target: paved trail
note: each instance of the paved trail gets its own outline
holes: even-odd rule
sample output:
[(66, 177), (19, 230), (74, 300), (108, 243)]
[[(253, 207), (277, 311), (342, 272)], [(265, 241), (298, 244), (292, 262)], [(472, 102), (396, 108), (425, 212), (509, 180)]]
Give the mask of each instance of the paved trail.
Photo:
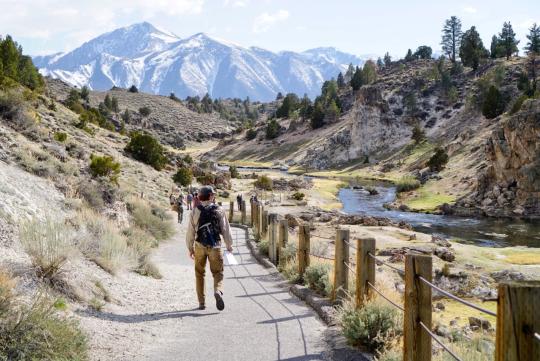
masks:
[[(120, 353), (113, 344), (107, 348), (111, 353), (96, 359), (103, 360), (250, 360), (328, 360), (324, 338), (325, 326), (304, 303), (288, 293), (288, 289), (281, 280), (256, 262), (246, 245), (246, 231), (233, 227), (234, 253), (240, 265), (225, 266), (224, 294), (225, 310), (221, 312), (217, 311), (213, 295), (211, 274), (207, 266), (207, 308), (203, 311), (197, 310), (193, 265), (193, 261), (188, 256), (184, 241), (185, 221), (173, 240), (162, 245), (156, 252), (153, 259), (163, 275), (163, 280), (151, 280), (128, 304), (114, 312), (86, 316), (100, 319), (100, 325), (107, 335), (127, 345)], [(162, 298), (156, 305), (155, 297)]]

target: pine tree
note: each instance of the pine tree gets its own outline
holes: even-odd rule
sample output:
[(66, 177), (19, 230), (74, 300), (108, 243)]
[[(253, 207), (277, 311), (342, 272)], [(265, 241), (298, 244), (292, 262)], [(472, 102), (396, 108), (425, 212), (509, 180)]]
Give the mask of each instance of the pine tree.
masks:
[(138, 93), (138, 88), (134, 85), (133, 85), (129, 88), (129, 92), (134, 93)]
[(17, 71), (18, 75), (17, 80), (22, 84), (33, 90), (38, 90), (44, 87), (44, 82), (42, 77), (37, 70), (33, 64), (32, 60), (29, 56), (21, 55), (19, 58), (19, 62)]
[(351, 81), (355, 71), (355, 68), (352, 63), (350, 63), (344, 77), (345, 82), (350, 83), (350, 81)]
[(332, 100), (327, 106), (325, 110), (325, 119), (327, 119), (331, 121), (335, 121), (339, 116), (340, 112), (340, 110), (335, 101), (336, 100)]
[(107, 93), (105, 97), (104, 102), (105, 107), (109, 110), (112, 110), (112, 102), (111, 98), (108, 93)]
[(313, 111), (311, 115), (311, 125), (313, 129), (316, 129), (321, 127), (324, 126), (324, 119), (325, 115), (324, 110), (322, 106), (321, 101), (316, 101), (314, 107)]
[(443, 34), (441, 43), (443, 51), (446, 53), (450, 60), (454, 63), (456, 62), (456, 56), (460, 46), (462, 34), (461, 27), (461, 23), (460, 19), (453, 15), (450, 19), (446, 20), (445, 24), (442, 31)]
[(499, 41), (505, 56), (509, 60), (512, 55), (518, 52), (518, 47), (519, 41), (515, 39), (515, 34), (513, 30), (510, 22), (504, 22), (502, 30), (499, 36)]
[(88, 86), (86, 86), (86, 85), (82, 87), (80, 93), (80, 98), (85, 101), (88, 102), (89, 102), (89, 94), (90, 94)]
[(14, 80), (18, 80), (18, 67), (19, 61), (20, 51), (16, 42), (15, 43), (9, 34), (0, 44), (0, 58), (2, 59), (3, 69), (3, 75), (11, 78)]
[(423, 45), (423, 46), (418, 47), (414, 54), (415, 57), (421, 59), (431, 59), (432, 55), (432, 48), (428, 46)]
[(377, 67), (380, 69), (384, 68), (384, 64), (383, 60), (379, 57), (378, 56), (377, 63)]
[(492, 119), (498, 116), (504, 112), (505, 106), (504, 98), (500, 92), (496, 87), (492, 85), (488, 90), (485, 100), (482, 107), (482, 112), (485, 117), (489, 119)]
[(306, 93), (304, 95), (300, 103), (299, 112), (302, 119), (305, 119), (311, 117), (311, 114), (313, 110), (313, 108), (311, 100)]
[(357, 66), (354, 74), (352, 78), (350, 83), (354, 91), (359, 90), (362, 85), (362, 70)]
[(118, 100), (114, 95), (111, 100), (111, 110), (115, 113), (119, 113), (119, 107)]
[(490, 57), (493, 59), (497, 58), (499, 54), (499, 40), (497, 36), (493, 34), (490, 46)]
[(472, 69), (477, 70), (481, 59), (488, 57), (488, 52), (485, 48), (479, 34), (476, 30), (475, 26), (473, 26), (465, 32), (462, 38), (459, 54), (460, 57), (464, 66), (468, 66), (474, 68)]
[(415, 59), (415, 57), (414, 57), (411, 49), (409, 48), (404, 59), (406, 61), (404, 62), (409, 62)]
[(283, 95), (281, 92), (278, 92), (276, 96), (276, 100), (279, 100), (283, 99), (284, 96)]
[(387, 67), (391, 65), (391, 60), (392, 62), (390, 54), (387, 51), (384, 56), (384, 63), (386, 67)]
[(344, 77), (342, 73), (340, 72), (338, 75), (337, 80), (337, 84), (340, 89), (345, 87), (346, 85)]
[(529, 34), (526, 36), (528, 40), (527, 47), (526, 45), (525, 49), (528, 54), (533, 53), (537, 55), (540, 55), (540, 26), (539, 28), (535, 22), (532, 27), (529, 30)]
[(377, 68), (375, 64), (372, 60), (368, 60), (364, 65), (361, 75), (361, 79), (363, 80), (360, 82), (364, 85), (370, 84), (376, 81), (377, 77)]

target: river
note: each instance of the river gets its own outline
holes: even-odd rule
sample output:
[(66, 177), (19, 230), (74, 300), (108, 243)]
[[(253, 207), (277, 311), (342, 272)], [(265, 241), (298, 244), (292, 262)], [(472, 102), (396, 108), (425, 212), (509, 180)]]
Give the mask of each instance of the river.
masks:
[(358, 214), (389, 218), (395, 221), (404, 221), (412, 225), (413, 229), (424, 233), (435, 234), (469, 243), (473, 243), (484, 246), (499, 247), (518, 245), (533, 247), (540, 247), (540, 221), (528, 221), (512, 219), (481, 217), (463, 217), (407, 212), (396, 210), (388, 210), (383, 207), (384, 203), (392, 202), (396, 197), (395, 187), (383, 186), (377, 186), (378, 195), (370, 195), (358, 190), (347, 188), (340, 189), (338, 196), (343, 206), (342, 212), (350, 214)]
[[(462, 242), (492, 247), (521, 246), (540, 247), (540, 220), (524, 220), (504, 218), (480, 217), (464, 217), (428, 214), (385, 209), (382, 204), (393, 202), (396, 198), (396, 188), (380, 183), (366, 182), (371, 186), (375, 185), (379, 195), (369, 195), (362, 191), (349, 188), (343, 188), (339, 190), (338, 198), (342, 204), (341, 211), (345, 213), (383, 217), (396, 221), (404, 221), (412, 225), (413, 229), (419, 232), (437, 235), (457, 240)], [(242, 168), (237, 169), (242, 172), (263, 172), (269, 169), (249, 167)], [(286, 175), (290, 174), (285, 170), (273, 169)], [(227, 170), (228, 166), (220, 166), (220, 170)]]

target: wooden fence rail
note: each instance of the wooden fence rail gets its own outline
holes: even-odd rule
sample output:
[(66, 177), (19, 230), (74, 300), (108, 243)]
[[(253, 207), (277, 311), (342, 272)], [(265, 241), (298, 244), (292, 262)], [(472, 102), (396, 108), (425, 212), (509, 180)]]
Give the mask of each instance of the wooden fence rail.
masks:
[[(414, 254), (405, 254), (405, 266), (403, 270), (376, 257), (376, 242), (374, 238), (359, 238), (353, 243), (348, 229), (338, 228), (335, 235), (335, 244), (332, 299), (337, 302), (351, 296), (348, 291), (349, 271), (354, 275), (356, 290), (354, 297), (356, 307), (361, 308), (375, 292), (403, 313), (403, 361), (430, 361), (432, 357), (432, 341), (436, 342), (456, 360), (461, 361), (461, 357), (432, 332), (432, 296), (433, 290), (444, 296), (455, 300), (467, 306), (496, 317), (497, 321), (495, 361), (540, 361), (540, 313), (537, 309), (540, 305), (540, 281), (526, 282), (500, 283), (498, 289), (498, 309), (495, 313), (455, 296), (432, 283), (432, 268), (433, 260), (431, 256)], [(256, 240), (268, 239), (270, 259), (276, 266), (280, 260), (280, 251), (289, 241), (288, 221), (273, 213), (269, 213), (260, 202), (251, 202), (250, 221)], [(405, 280), (404, 306), (397, 304), (376, 287), (376, 265), (387, 267), (399, 273)], [(310, 262), (310, 224), (300, 224), (298, 228), (297, 254), (298, 272), (302, 278)], [(246, 225), (245, 204), (244, 203), (240, 222)], [(352, 248), (355, 253), (355, 262), (351, 262), (350, 253)], [(234, 213), (230, 210), (229, 216), (232, 221)], [(318, 254), (317, 258), (332, 259)], [(232, 201), (231, 208), (235, 208)], [(325, 238), (314, 234), (318, 238)]]

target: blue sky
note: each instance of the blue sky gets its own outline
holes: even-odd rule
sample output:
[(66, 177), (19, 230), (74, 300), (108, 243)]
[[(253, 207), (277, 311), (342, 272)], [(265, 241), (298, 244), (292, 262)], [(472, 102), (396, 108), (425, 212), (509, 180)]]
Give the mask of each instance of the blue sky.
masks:
[(357, 54), (383, 54), (388, 50), (392, 55), (402, 57), (409, 47), (414, 49), (423, 43), (439, 50), (440, 33), (444, 20), (454, 14), (461, 18), (464, 30), (475, 24), (483, 39), (485, 47), (489, 47), (490, 37), (501, 29), (503, 21), (511, 21), (520, 41), (520, 50), (525, 44), (527, 30), (534, 21), (540, 24), (540, 0), (483, 1), (435, 1), (413, 0), (400, 1), (322, 0), (96, 0), (90, 1), (56, 0), (0, 0), (0, 34), (10, 34), (23, 45), (25, 53), (36, 55), (70, 50), (101, 33), (142, 21), (148, 21), (157, 26), (173, 32), (183, 38), (199, 32), (203, 32), (246, 46), (259, 46), (273, 51), (286, 50), (300, 51), (321, 46), (334, 46), (341, 50)]

